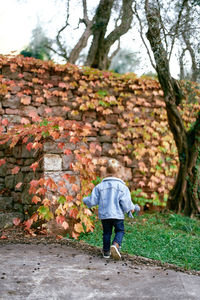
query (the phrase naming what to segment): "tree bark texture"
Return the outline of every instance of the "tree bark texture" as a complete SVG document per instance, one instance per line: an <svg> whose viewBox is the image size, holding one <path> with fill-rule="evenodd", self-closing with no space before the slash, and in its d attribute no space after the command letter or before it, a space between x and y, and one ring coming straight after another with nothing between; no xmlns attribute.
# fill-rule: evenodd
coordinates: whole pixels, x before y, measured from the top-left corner
<svg viewBox="0 0 200 300"><path fill-rule="evenodd" d="M174 211L177 213L183 213L188 216L200 216L199 188L200 186L200 112L197 118L195 124L191 130L187 132L184 126L183 121L177 107L180 103L182 95L179 85L171 76L169 68L169 62L167 58L167 54L163 46L160 33L160 28L158 11L154 1L145 0L145 10L147 19L148 27L147 37L150 43L154 56L156 64L156 69L158 74L158 78L164 93L164 98L168 119L169 126L174 138L178 152L179 160L179 168L178 173L174 187L170 192L167 205L169 209Z"/></svg>
<svg viewBox="0 0 200 300"><path fill-rule="evenodd" d="M82 35L79 40L74 47L70 53L68 61L73 64L75 64L80 55L81 51L87 46L87 43L89 38L92 34L92 27L94 23L95 18L94 16L92 20L89 20L87 13L87 2L86 0L82 0L83 8L83 19L80 20L79 23L84 23L86 27Z"/></svg>
<svg viewBox="0 0 200 300"><path fill-rule="evenodd" d="M132 4L132 0L123 0L122 11L121 24L114 29L107 37L105 37L107 29L108 24L111 16L111 11L115 0L101 0L97 9L95 17L95 21L92 28L93 34L93 38L86 62L86 65L103 70L109 68L110 62L108 55L111 47L117 40L129 30L132 22L133 15Z"/></svg>

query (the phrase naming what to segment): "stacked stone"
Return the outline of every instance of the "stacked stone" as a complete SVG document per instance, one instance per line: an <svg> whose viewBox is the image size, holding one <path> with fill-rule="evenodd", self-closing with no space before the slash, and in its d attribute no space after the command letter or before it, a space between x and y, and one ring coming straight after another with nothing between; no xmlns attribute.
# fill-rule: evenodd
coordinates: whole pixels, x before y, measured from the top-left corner
<svg viewBox="0 0 200 300"><path fill-rule="evenodd" d="M36 179L42 174L41 170L35 173L30 169L30 165L37 159L38 152L34 153L33 151L29 152L24 145L17 144L13 149L10 149L8 145L0 145L0 151L1 157L6 158L6 164L3 164L0 168L0 227L4 227L12 224L14 218L20 218L22 221L32 214L35 209L31 202L31 196L29 193L29 184L31 180ZM16 167L21 168L17 174L12 174L12 170ZM16 185L20 184L19 187Z"/></svg>
<svg viewBox="0 0 200 300"><path fill-rule="evenodd" d="M124 160L124 154L116 153L112 153L113 146L117 141L119 132L124 133L124 125L121 121L122 119L128 122L129 114L133 112L133 108L136 108L132 118L136 117L145 119L145 115L150 115L154 107L163 107L162 100L162 93L160 93L160 87L156 81L151 80L151 86L147 80L113 78L113 82L107 82L106 76L95 75L91 78L82 70L69 64L62 67L50 64L44 65L37 60L29 62L21 59L19 64L13 67L13 60L8 61L4 60L0 65L0 86L7 86L6 92L0 92L0 116L14 124L18 124L27 120L31 122L30 112L43 118L47 116L47 109L51 108L51 115L56 116L60 116L69 120L75 120L84 124L89 122L92 126L91 134L88 137L88 143L94 142L99 144L102 148L101 156L97 158L102 176L105 173L105 169L108 159L114 158L122 164L123 168L122 172L124 176L124 180L128 182L130 188L137 188L138 183L142 177L141 173L137 171L137 162L134 158L131 151L127 154L130 159ZM7 159L7 164L0 167L0 210L16 210L24 215L31 212L32 206L28 189L28 183L31 179L40 175L40 172L34 175L30 170L30 166L35 159L32 152L29 152L23 145L17 145L12 151L2 145L0 149L0 156ZM74 160L73 154L70 156L62 155L52 142L47 142L44 147L44 165L43 172L49 175L54 174L54 177L64 172L70 172L69 164ZM90 106L86 109L81 109L80 99L85 99L85 103L87 104L93 101L97 93L102 90L113 96L116 104L112 106L112 113L107 115L105 106L101 109ZM133 145L138 143L140 140L130 136L125 138L127 144ZM17 175L12 175L11 170L15 165L19 165L21 169ZM20 189L16 190L16 184L19 182L24 182ZM75 146L69 143L68 148L74 150ZM146 192L150 192L146 186Z"/></svg>

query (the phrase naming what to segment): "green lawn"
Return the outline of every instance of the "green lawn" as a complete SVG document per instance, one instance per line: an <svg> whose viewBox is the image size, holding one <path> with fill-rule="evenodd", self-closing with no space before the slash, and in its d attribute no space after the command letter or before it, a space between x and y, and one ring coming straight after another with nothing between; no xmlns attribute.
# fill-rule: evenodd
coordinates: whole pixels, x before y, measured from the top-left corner
<svg viewBox="0 0 200 300"><path fill-rule="evenodd" d="M200 270L200 221L173 214L167 214L156 213L152 214L144 214L133 219L125 219L125 226L126 234L125 234L121 251L131 254L150 258L173 264L188 269ZM80 239L91 245L102 247L102 234L101 223L97 220L94 232L93 233L81 234Z"/></svg>

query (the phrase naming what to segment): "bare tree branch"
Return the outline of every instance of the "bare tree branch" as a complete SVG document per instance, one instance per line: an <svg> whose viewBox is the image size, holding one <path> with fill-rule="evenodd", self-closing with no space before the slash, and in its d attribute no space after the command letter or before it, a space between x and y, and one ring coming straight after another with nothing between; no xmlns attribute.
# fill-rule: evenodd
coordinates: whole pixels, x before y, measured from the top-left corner
<svg viewBox="0 0 200 300"><path fill-rule="evenodd" d="M64 54L60 53L50 46L49 45L45 45L45 47L53 52L59 56L64 56L62 55ZM63 57L66 59L68 58Z"/></svg>
<svg viewBox="0 0 200 300"><path fill-rule="evenodd" d="M118 45L115 51L112 51L114 52L110 55L109 60L112 61L112 60L117 53L119 52L120 48L120 38L118 41Z"/></svg>
<svg viewBox="0 0 200 300"><path fill-rule="evenodd" d="M86 27L89 26L91 21L89 20L87 12L87 0L82 0L83 10L83 18L81 18L80 17L79 22L78 26L80 23L84 23ZM79 26L78 27L79 29Z"/></svg>
<svg viewBox="0 0 200 300"><path fill-rule="evenodd" d="M88 40L92 33L92 29L93 21L90 21L87 26L85 30L79 40L74 47L71 52L69 56L69 62L75 64L80 54L80 53L87 45Z"/></svg>
<svg viewBox="0 0 200 300"><path fill-rule="evenodd" d="M80 53L87 45L88 40L89 38L92 34L92 26L94 25L95 19L95 15L91 21L89 20L87 12L87 2L86 0L82 0L83 6L83 19L81 19L80 18L79 23L82 22L84 23L86 27L85 30L79 40L74 47L71 52L69 56L69 62L75 64L76 62L79 57Z"/></svg>
<svg viewBox="0 0 200 300"><path fill-rule="evenodd" d="M159 20L162 30L165 42L166 52L168 52L168 44L167 40L166 29L161 16L161 11L160 2L157 0L156 0L159 12L158 14Z"/></svg>
<svg viewBox="0 0 200 300"><path fill-rule="evenodd" d="M179 57L179 61L180 71L180 75L179 76L180 80L183 80L185 78L184 67L183 63L183 59L185 55L185 53L187 49L188 48L184 48L183 50L182 48L182 52L180 56Z"/></svg>
<svg viewBox="0 0 200 300"><path fill-rule="evenodd" d="M144 38L143 27L142 22L138 13L137 6L135 5L137 5L135 1L134 12L138 20L140 28L140 31L139 31L141 39L145 47L151 63L152 67L156 70L156 66L153 61L153 59L149 50L149 47L148 47Z"/></svg>
<svg viewBox="0 0 200 300"><path fill-rule="evenodd" d="M116 41L124 34L130 29L133 17L132 0L123 0L122 8L122 12L121 23L119 26L115 27L115 29L106 37L105 42L105 43L109 45L114 43Z"/></svg>
<svg viewBox="0 0 200 300"><path fill-rule="evenodd" d="M188 0L183 0L181 7L181 8L178 15L178 19L175 26L174 33L172 40L171 47L169 54L169 60L170 60L172 53L175 41L177 37L180 25L180 24L182 17L183 11L185 7L188 2Z"/></svg>
<svg viewBox="0 0 200 300"><path fill-rule="evenodd" d="M87 0L82 0L83 8L83 17L86 23L86 25L89 21L88 15L87 12Z"/></svg>
<svg viewBox="0 0 200 300"><path fill-rule="evenodd" d="M191 30L190 26L191 18L191 11L189 6L187 2L186 7L186 12L184 26L182 32L182 36L186 46L191 58L192 64L192 73L191 80L193 81L197 81L198 75L198 68L195 51L194 50L192 46L192 44L190 40L191 38L190 34Z"/></svg>
<svg viewBox="0 0 200 300"><path fill-rule="evenodd" d="M62 44L60 40L60 36L61 34L66 28L69 24L68 22L69 18L69 4L70 0L68 0L67 3L67 15L65 24L58 32L56 37L56 41L62 56L67 60L68 60L68 55L66 49Z"/></svg>

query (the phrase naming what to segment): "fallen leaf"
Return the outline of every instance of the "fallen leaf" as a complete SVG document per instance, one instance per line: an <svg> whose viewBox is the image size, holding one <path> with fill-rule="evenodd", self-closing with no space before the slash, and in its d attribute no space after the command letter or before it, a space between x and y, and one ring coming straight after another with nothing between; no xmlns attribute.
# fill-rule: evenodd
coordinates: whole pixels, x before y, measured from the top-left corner
<svg viewBox="0 0 200 300"><path fill-rule="evenodd" d="M25 118L21 118L21 124L25 124L26 125L30 123L30 121L29 120Z"/></svg>
<svg viewBox="0 0 200 300"><path fill-rule="evenodd" d="M8 237L4 235L3 234L0 238L1 239L7 239Z"/></svg>
<svg viewBox="0 0 200 300"><path fill-rule="evenodd" d="M78 223L74 225L74 227L75 231L79 233L84 232L84 228L83 228L82 224Z"/></svg>
<svg viewBox="0 0 200 300"><path fill-rule="evenodd" d="M69 225L65 220L62 224L62 226L66 231L68 229Z"/></svg>
<svg viewBox="0 0 200 300"><path fill-rule="evenodd" d="M7 119L3 119L2 122L3 125L6 126L7 126L9 122L8 121Z"/></svg>

